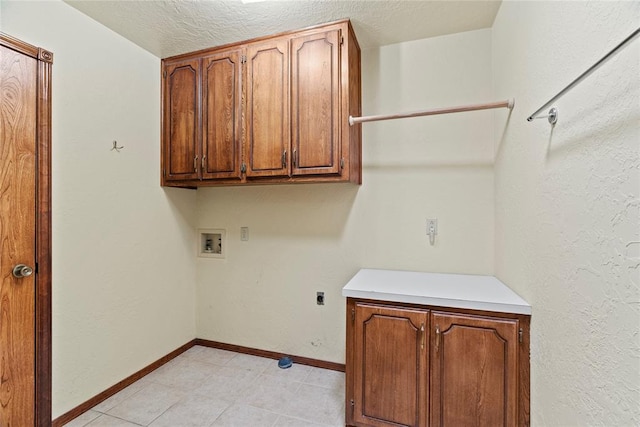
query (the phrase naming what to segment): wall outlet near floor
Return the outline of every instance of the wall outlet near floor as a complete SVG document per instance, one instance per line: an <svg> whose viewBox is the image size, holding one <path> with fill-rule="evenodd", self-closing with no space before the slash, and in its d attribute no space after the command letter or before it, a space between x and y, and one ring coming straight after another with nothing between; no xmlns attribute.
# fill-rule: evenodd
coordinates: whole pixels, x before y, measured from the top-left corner
<svg viewBox="0 0 640 427"><path fill-rule="evenodd" d="M240 233L241 241L248 241L249 239L249 228L247 227L241 227L240 229Z"/></svg>
<svg viewBox="0 0 640 427"><path fill-rule="evenodd" d="M317 305L324 305L324 292L322 292L318 291L316 294L316 301Z"/></svg>

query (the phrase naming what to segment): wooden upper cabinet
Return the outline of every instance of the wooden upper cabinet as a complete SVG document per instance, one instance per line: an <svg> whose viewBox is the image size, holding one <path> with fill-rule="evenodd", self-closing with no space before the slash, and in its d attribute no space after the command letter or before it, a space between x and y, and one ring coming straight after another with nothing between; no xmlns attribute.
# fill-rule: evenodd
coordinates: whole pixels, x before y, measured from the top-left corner
<svg viewBox="0 0 640 427"><path fill-rule="evenodd" d="M261 183L344 182L361 183L361 125L349 126L349 115L361 115L360 49L348 19L336 22L163 59L163 138L162 185L188 187Z"/></svg>
<svg viewBox="0 0 640 427"><path fill-rule="evenodd" d="M517 389L518 333L519 327L517 319L492 318L477 316L433 312L431 321L432 335L431 353L431 426L515 426L518 422Z"/></svg>
<svg viewBox="0 0 640 427"><path fill-rule="evenodd" d="M339 116L340 112L340 81L339 77L340 67L340 30L333 30L292 39L291 47L292 53L291 74L292 86L291 90L292 132L292 175L319 174L339 174L341 157Z"/></svg>
<svg viewBox="0 0 640 427"><path fill-rule="evenodd" d="M164 153L163 176L166 181L199 179L198 159L200 155L200 60L191 60L171 64L165 67L164 74Z"/></svg>
<svg viewBox="0 0 640 427"><path fill-rule="evenodd" d="M363 303L355 303L355 331L354 335L355 353L353 420L357 425L378 426L427 426L426 404L428 391L427 387L428 345L426 335L428 331L428 310L397 309Z"/></svg>
<svg viewBox="0 0 640 427"><path fill-rule="evenodd" d="M282 176L289 176L290 144L289 111L289 45L286 37L267 42L248 46L247 51L247 143L245 153L247 161L246 171L247 177Z"/></svg>
<svg viewBox="0 0 640 427"><path fill-rule="evenodd" d="M202 103L202 122L203 134L201 167L203 180L231 178L241 179L241 137L242 95L241 90L242 68L242 50L236 49L229 51L214 53L203 58L202 66L203 70L202 89L203 98Z"/></svg>

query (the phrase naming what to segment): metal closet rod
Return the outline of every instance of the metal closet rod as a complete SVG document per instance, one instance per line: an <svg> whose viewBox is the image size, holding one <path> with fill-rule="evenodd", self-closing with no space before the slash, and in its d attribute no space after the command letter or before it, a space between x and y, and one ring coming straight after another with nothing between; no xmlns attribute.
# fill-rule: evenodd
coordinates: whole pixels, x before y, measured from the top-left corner
<svg viewBox="0 0 640 427"><path fill-rule="evenodd" d="M434 115L453 113L470 111L503 108L513 109L514 103L514 99L497 102L471 105L454 107L419 111L407 113L384 115L378 115L357 117L349 116L349 124L352 126L358 123L406 118Z"/></svg>
<svg viewBox="0 0 640 427"><path fill-rule="evenodd" d="M640 28L638 28L614 48L598 61L574 80L546 103L527 118L527 121L531 121L537 118L539 114L576 85L588 76L606 62L627 44L640 34Z"/></svg>

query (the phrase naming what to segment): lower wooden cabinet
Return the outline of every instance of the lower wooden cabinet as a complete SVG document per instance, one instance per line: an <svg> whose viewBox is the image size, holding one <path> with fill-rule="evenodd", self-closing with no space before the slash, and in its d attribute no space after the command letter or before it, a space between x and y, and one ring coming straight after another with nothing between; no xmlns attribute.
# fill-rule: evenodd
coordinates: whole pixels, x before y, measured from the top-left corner
<svg viewBox="0 0 640 427"><path fill-rule="evenodd" d="M484 312L347 298L346 421L349 426L529 426L529 315Z"/></svg>

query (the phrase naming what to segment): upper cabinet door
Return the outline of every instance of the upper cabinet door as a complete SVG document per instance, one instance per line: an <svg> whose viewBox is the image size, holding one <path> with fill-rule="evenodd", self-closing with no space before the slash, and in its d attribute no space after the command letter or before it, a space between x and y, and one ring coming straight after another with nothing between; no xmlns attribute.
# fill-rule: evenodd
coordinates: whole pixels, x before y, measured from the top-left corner
<svg viewBox="0 0 640 427"><path fill-rule="evenodd" d="M210 55L203 58L203 80L202 84L203 102L203 135L201 164L202 168L202 180L210 179L241 178L241 117L242 109L241 81L242 75L241 50L234 50Z"/></svg>
<svg viewBox="0 0 640 427"><path fill-rule="evenodd" d="M195 60L167 64L164 71L164 172L164 179L168 181L190 180L199 178L199 156L201 135L200 116L200 60Z"/></svg>
<svg viewBox="0 0 640 427"><path fill-rule="evenodd" d="M245 156L247 164L246 176L252 177L289 176L290 157L289 86L289 65L288 38L278 38L264 43L256 44L250 44L247 49L247 116Z"/></svg>
<svg viewBox="0 0 640 427"><path fill-rule="evenodd" d="M292 87L291 91L292 115L291 119L292 129L292 175L339 174L340 170L340 101L340 30L334 30L292 39L291 45L292 55L291 73Z"/></svg>
<svg viewBox="0 0 640 427"><path fill-rule="evenodd" d="M433 312L431 322L432 341L431 348L431 426L517 426L517 419L518 325L518 320L458 314L437 313Z"/></svg>

